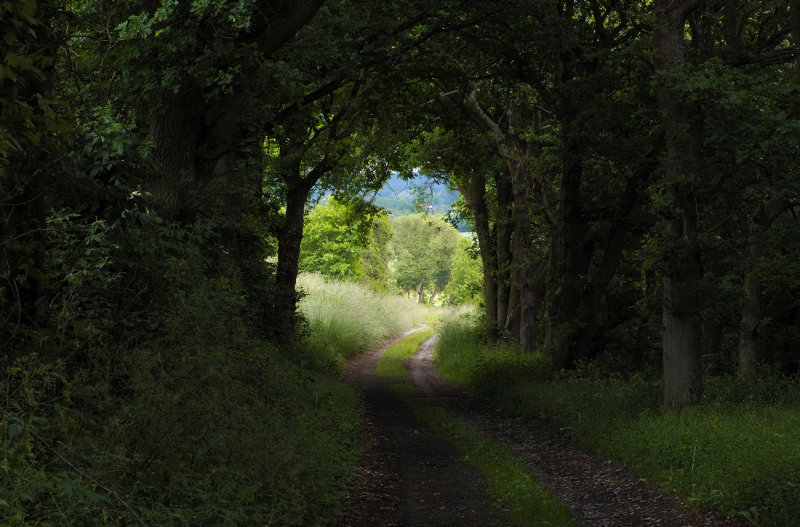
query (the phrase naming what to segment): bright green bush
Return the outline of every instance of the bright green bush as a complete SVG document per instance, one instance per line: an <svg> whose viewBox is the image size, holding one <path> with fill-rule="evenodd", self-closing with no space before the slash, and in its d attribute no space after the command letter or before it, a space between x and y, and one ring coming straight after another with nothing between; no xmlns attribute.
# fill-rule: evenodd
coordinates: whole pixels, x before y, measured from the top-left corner
<svg viewBox="0 0 800 527"><path fill-rule="evenodd" d="M614 378L593 370L591 366L570 374L549 375L547 362L537 355L521 355L511 347L489 347L481 344L469 319L450 319L442 326L437 353L441 372L452 380L516 413L543 423L566 434L583 445L632 466L703 507L712 507L730 515L746 517L754 526L794 525L800 515L800 386L779 376L743 380L729 377L708 378L705 404L676 413L661 410L661 380L639 375L623 378Z"/></svg>

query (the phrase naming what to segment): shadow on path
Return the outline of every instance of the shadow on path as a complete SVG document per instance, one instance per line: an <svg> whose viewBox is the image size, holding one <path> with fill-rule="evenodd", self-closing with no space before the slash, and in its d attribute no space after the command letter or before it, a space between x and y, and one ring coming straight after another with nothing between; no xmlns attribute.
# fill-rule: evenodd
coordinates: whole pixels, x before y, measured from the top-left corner
<svg viewBox="0 0 800 527"><path fill-rule="evenodd" d="M362 434L362 442L365 452L356 487L347 498L345 514L341 518L340 525L352 527L383 526L508 526L510 522L487 494L485 479L476 469L469 465L451 444L438 436L410 412L392 391L392 385L402 381L376 377L375 370L379 357L399 338L370 353L354 358L345 369L343 377L361 392L367 411Z"/></svg>

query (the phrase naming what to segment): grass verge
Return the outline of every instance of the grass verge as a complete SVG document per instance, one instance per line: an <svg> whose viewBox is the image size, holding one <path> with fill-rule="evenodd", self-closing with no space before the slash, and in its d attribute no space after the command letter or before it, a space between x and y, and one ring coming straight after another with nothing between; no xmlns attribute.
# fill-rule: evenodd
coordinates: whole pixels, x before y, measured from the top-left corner
<svg viewBox="0 0 800 527"><path fill-rule="evenodd" d="M356 393L329 370L317 370L294 360L301 345L283 349L254 335L239 311L236 293L223 281L202 281L161 319L164 329L158 338L92 349L95 363L71 373L65 361L47 361L33 352L11 362L0 356L0 513L0 525L72 525L76 526L153 525L169 527L263 525L293 527L332 525L358 463L358 427L362 409Z"/></svg>
<svg viewBox="0 0 800 527"><path fill-rule="evenodd" d="M428 403L417 395L412 385L407 382L401 382L391 387L405 405L411 409L416 416L443 437L453 443L469 462L481 471L487 479L492 492L514 520L520 525L575 526L574 522L569 516L565 508L528 474L523 465L502 445L484 437L437 406ZM408 373L402 363L418 349L421 343L433 333L433 329L428 328L401 339L386 352L377 364L377 375L400 381L408 381Z"/></svg>
<svg viewBox="0 0 800 527"><path fill-rule="evenodd" d="M744 381L733 378L707 378L705 404L678 413L663 411L660 404L662 385L660 380L639 375L616 379L588 371L552 378L547 362L538 355L520 355L510 347L496 349L480 345L470 322L465 319L451 319L442 325L437 353L441 373L453 382L492 400L509 411L540 422L571 437L584 446L631 466L704 508L714 508L730 516L742 516L756 526L797 525L800 508L800 389L790 381L778 378Z"/></svg>

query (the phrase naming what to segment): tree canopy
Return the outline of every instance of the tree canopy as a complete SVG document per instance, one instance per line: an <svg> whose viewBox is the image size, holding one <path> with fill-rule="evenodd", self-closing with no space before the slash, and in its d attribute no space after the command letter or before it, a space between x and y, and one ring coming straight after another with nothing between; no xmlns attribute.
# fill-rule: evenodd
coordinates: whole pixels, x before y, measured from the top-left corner
<svg viewBox="0 0 800 527"><path fill-rule="evenodd" d="M436 217L423 214L415 214L397 218L392 222L393 237L390 244L395 257L393 263L393 274L398 286L407 292L413 291L421 304L425 299L425 289L427 285L432 288L431 296L435 297L449 283L452 267L452 261L459 238L458 232L451 225Z"/></svg>
<svg viewBox="0 0 800 527"><path fill-rule="evenodd" d="M54 445L141 496L142 507L134 510L121 495L99 492L58 472L48 482L53 504L27 518L28 523L53 523L58 510L96 517L113 511L170 518L212 494L220 498L205 511L207 523L271 520L265 489L217 486L198 464L203 455L230 460L231 481L250 481L253 465L278 473L279 464L254 460L221 439L228 423L242 444L252 439L247 430L267 426L246 409L253 400L268 401L281 380L267 375L274 361L288 361L300 373L312 363L299 350L305 325L298 307L297 274L304 267L340 277L364 276L379 289L391 290L390 267L398 286L418 297L475 298L474 275L451 225L424 213L396 219L391 229L371 200L388 179L423 174L458 190L463 198L455 210L474 231L480 261L483 339L513 342L521 353L542 353L556 371L615 356L622 372L657 371L664 381L663 405L676 409L702 401L705 374L753 376L765 371L795 376L800 370L800 246L796 208L800 194L800 4L795 0L660 0L626 3L598 0L423 1L301 0L0 0L4 53L0 68L0 368L7 395L0 440L15 444L12 461L31 487L14 489L18 510L54 458ZM128 431L152 422L147 408L157 408L161 417L141 443ZM193 378L224 390L193 400ZM314 376L286 374L300 399ZM200 413L207 428L194 429L183 407ZM150 458L162 463L135 480L132 467L147 467ZM159 501L164 487L174 488L173 503ZM289 475L314 480L313 466ZM324 194L335 197L325 206L309 206ZM221 518L231 502L240 517Z"/></svg>

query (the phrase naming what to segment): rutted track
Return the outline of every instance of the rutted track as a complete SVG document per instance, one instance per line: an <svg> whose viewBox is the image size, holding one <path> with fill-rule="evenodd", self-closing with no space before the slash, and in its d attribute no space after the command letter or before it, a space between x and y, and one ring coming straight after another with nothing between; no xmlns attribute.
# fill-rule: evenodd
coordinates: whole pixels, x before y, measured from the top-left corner
<svg viewBox="0 0 800 527"><path fill-rule="evenodd" d="M346 514L341 518L340 525L353 527L382 526L506 526L510 523L487 494L484 480L480 473L466 462L450 444L438 436L413 416L410 410L402 405L390 387L398 381L376 377L375 370L378 359L396 339L376 351L357 357L348 364L343 376L362 392L367 409L367 415L361 438L366 450L364 461L359 472L357 489L348 497Z"/></svg>
<svg viewBox="0 0 800 527"><path fill-rule="evenodd" d="M367 408L367 418L362 431L362 440L366 450L357 486L348 498L347 512L341 519L341 525L354 527L404 525L410 526L511 525L510 521L487 495L484 478L462 459L454 448L423 425L397 399L391 390L392 380L376 377L375 370L378 360L396 339L377 350L357 357L348 363L344 377L362 392ZM698 512L630 471L601 458L587 454L562 438L516 418L510 417L447 383L437 375L433 361L434 337L422 343L419 350L406 364L412 382L420 397L441 407L474 429L504 444L523 462L530 472L567 506L574 518L587 527L731 527L745 525L743 521L726 520L709 513Z"/></svg>
<svg viewBox="0 0 800 527"><path fill-rule="evenodd" d="M455 388L437 375L433 359L435 341L435 336L422 344L419 351L407 362L413 384L425 396L473 428L506 445L525 465L534 477L567 506L574 518L587 527L736 527L746 525L744 521L724 519L716 515L691 509L675 496L668 495L659 487L628 470L609 461L586 453L563 438L492 408L485 403Z"/></svg>

